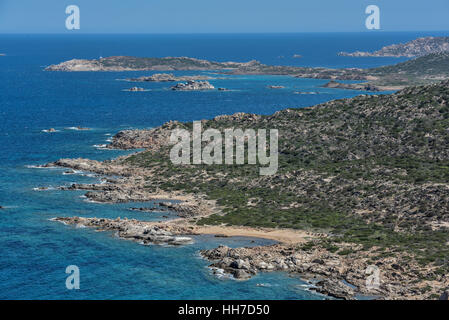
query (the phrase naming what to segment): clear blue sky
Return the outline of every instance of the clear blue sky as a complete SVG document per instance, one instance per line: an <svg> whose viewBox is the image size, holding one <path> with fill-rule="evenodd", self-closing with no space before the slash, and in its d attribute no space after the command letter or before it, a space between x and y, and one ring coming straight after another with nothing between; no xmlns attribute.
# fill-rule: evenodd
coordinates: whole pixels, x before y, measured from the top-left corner
<svg viewBox="0 0 449 320"><path fill-rule="evenodd" d="M373 3L381 8L381 29L385 31L426 31L449 30L449 0L0 0L0 33L60 33L67 32L90 33L187 33L244 32L286 32L365 31L365 7ZM66 31L65 26L65 7L73 4L78 5L81 12L81 29L76 31Z"/></svg>

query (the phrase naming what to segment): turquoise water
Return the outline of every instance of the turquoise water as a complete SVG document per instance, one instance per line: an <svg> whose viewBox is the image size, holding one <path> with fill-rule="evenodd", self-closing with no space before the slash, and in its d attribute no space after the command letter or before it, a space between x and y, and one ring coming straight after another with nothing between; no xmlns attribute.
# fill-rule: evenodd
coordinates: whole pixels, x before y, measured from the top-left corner
<svg viewBox="0 0 449 320"><path fill-rule="evenodd" d="M270 114L282 108L308 106L334 99L353 96L364 92L319 88L326 81L274 76L227 76L223 79L211 80L212 85L232 89L225 92L173 92L166 89L169 85L162 83L143 83L138 85L150 90L145 92L123 92L133 84L116 80L133 76L148 75L152 72L60 73L42 71L46 65L74 58L93 58L112 55L161 56L190 56L209 59L245 61L255 58L265 63L339 67L344 66L370 67L402 61L398 59L358 59L335 56L337 51L370 50L389 43L410 40L421 34L401 33L368 36L364 34L269 35L137 36L52 36L0 35L0 50L8 55L0 58L0 203L5 209L0 211L0 299L271 299L320 299L324 297L308 292L299 278L280 273L265 273L245 282L213 277L207 268L208 262L198 257L198 250L223 244L235 247L270 244L268 240L241 238L215 238L211 236L197 236L193 245L180 247L146 246L118 239L112 234L70 227L48 220L55 216L124 217L148 220L162 218L152 214L129 211L128 208L140 204L124 204L116 205L88 203L82 197L83 193L53 190L35 191L36 187L55 187L73 182L98 182L100 177L80 175L64 175L61 169L38 169L26 167L66 158L84 157L101 160L113 158L128 152L97 149L94 145L104 144L111 135L122 129L152 127L170 120L190 121L243 111L264 114ZM72 264L77 265L81 273L81 289L70 291L65 288L65 267ZM77 131L65 129L74 126L90 127L91 131ZM299 95L296 91L318 91L316 95ZM284 85L285 89L269 90L266 85ZM57 133L47 134L40 131L52 127L58 129ZM301 59L289 58L294 54L303 54ZM201 72L178 72L178 74L197 74Z"/></svg>

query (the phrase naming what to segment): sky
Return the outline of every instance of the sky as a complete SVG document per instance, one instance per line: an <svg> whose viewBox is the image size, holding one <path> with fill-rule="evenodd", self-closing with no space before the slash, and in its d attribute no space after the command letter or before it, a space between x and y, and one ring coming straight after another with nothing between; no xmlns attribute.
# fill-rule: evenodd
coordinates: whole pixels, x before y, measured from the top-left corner
<svg viewBox="0 0 449 320"><path fill-rule="evenodd" d="M449 0L266 0L53 0L0 0L0 33L186 33L267 33L290 32L353 32L368 31L365 26L365 10L368 5L377 5L380 9L380 31L449 31ZM77 5L80 10L80 30L67 30L65 22L68 16L65 11L68 5ZM377 29L370 32L379 32Z"/></svg>

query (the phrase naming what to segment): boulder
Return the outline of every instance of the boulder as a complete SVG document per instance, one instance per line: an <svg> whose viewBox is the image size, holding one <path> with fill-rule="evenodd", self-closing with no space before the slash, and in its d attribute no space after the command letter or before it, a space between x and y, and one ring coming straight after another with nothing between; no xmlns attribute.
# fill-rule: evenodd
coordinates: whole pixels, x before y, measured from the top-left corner
<svg viewBox="0 0 449 320"><path fill-rule="evenodd" d="M243 270L239 269L234 269L236 270L233 270L232 274L234 277L235 278L241 280L246 280L252 277L251 276L248 272L247 272Z"/></svg>

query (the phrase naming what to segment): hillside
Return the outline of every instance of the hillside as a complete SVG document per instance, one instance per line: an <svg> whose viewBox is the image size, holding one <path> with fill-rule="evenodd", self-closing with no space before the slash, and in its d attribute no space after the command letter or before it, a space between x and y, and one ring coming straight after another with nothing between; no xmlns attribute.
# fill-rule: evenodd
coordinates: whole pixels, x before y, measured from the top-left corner
<svg viewBox="0 0 449 320"><path fill-rule="evenodd" d="M409 88L388 96L364 96L330 102L310 108L283 110L271 116L244 115L225 116L204 122L204 127L222 128L239 127L279 129L279 170L276 175L261 177L254 166L173 166L167 158L168 150L162 146L159 150L143 152L122 160L123 164L156 170L158 175L146 181L147 189L180 190L189 193L203 193L220 204L223 212L200 220L200 224L222 224L307 229L326 232L333 235L329 243L347 242L360 243L367 247L389 248L397 252L406 252L424 264L432 263L447 272L449 212L449 81L439 84ZM158 137L164 136L158 131ZM175 126L190 126L181 124Z"/></svg>
<svg viewBox="0 0 449 320"><path fill-rule="evenodd" d="M425 37L413 40L406 43L396 44L386 46L379 50L374 52L364 52L358 51L351 53L344 52L340 52L339 55L343 56L362 57L417 57L429 54L442 52L449 51L449 37Z"/></svg>
<svg viewBox="0 0 449 320"><path fill-rule="evenodd" d="M436 84L407 88L391 95L365 96L332 101L308 108L282 110L270 116L240 113L202 121L203 130L210 128L222 130L226 128L279 129L279 169L274 175L259 176L259 165L174 165L168 157L171 149L170 134L174 128L192 129L192 124L173 121L149 130L122 131L114 137L111 147L124 148L148 148L142 152L109 161L101 162L85 159L62 159L50 165L122 177L104 184L73 184L69 190L92 190L84 194L88 199L99 202L140 202L161 199L182 200L179 204L168 204L182 218L155 224L159 228L178 234L189 234L212 228L225 231L228 226L240 226L262 232L297 234L297 242L250 249L231 249L223 247L201 252L217 267L243 280L261 271L281 270L299 273L303 276L324 278L319 287L320 292L347 299L353 298L356 291L340 283L342 279L356 286L359 293L367 293L364 280L366 267L375 265L382 270L382 283L377 293L384 298L393 299L436 298L449 287L449 80ZM86 223L109 226L114 221L93 218ZM79 223L79 217L69 218L70 223ZM131 224L137 224L138 220L125 220ZM247 265L242 265L239 259L245 259Z"/></svg>
<svg viewBox="0 0 449 320"><path fill-rule="evenodd" d="M390 90L400 89L407 86L427 84L437 82L442 80L449 79L449 52L440 52L426 55L397 64L369 69L364 70L370 80L359 84L333 84L334 87L362 90L368 88L375 89L372 91Z"/></svg>

